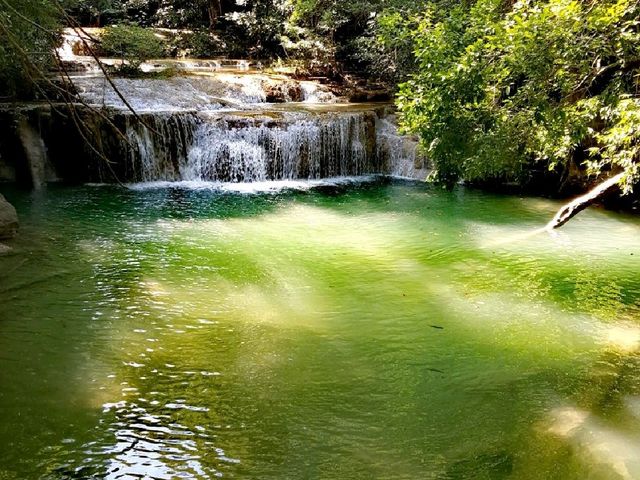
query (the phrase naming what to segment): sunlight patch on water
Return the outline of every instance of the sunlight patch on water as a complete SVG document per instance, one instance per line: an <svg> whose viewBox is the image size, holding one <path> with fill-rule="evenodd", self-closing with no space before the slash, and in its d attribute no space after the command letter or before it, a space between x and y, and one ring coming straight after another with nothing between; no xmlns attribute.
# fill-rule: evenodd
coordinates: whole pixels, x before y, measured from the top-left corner
<svg viewBox="0 0 640 480"><path fill-rule="evenodd" d="M576 429L582 426L590 415L589 412L575 408L569 407L565 407L561 408L557 408L550 412L550 425L547 430L550 433L565 438L569 437Z"/></svg>
<svg viewBox="0 0 640 480"><path fill-rule="evenodd" d="M629 353L640 350L640 326L631 324L619 324L621 325L608 326L604 327L605 331L605 343L622 352Z"/></svg>
<svg viewBox="0 0 640 480"><path fill-rule="evenodd" d="M249 284L241 285L218 276L210 278L206 286L163 285L162 290L165 302L177 308L183 315L183 325L193 324L192 319L203 318L224 320L227 325L250 323L277 325L281 328L301 328L317 330L323 328L319 312L327 311L328 306L321 296L308 287L302 286L294 287L288 281L285 285L275 279L271 287L258 284ZM146 292L151 295L157 295L155 288ZM158 282L146 282L147 285L158 285Z"/></svg>
<svg viewBox="0 0 640 480"><path fill-rule="evenodd" d="M624 398L624 403L627 410L636 420L640 420L640 396L636 395L629 395Z"/></svg>
<svg viewBox="0 0 640 480"><path fill-rule="evenodd" d="M186 221L177 220L163 221L156 226L172 234L174 241L181 243L197 238L200 245L208 245L212 248L226 248L238 241L242 242L242 253L266 268L272 277L287 278L292 272L285 270L298 259L302 261L311 258L323 259L328 265L333 261L341 261L341 257L350 262L365 261L389 271L399 270L406 273L409 263L421 269L396 243L405 232L410 236L413 231L411 214L398 214L372 213L360 216L347 213L339 213L308 205L296 205L248 219L239 218Z"/></svg>
<svg viewBox="0 0 640 480"><path fill-rule="evenodd" d="M598 319L583 315L566 312L553 303L542 300L535 301L521 298L510 292L471 293L445 285L429 286L428 291L438 299L438 303L449 311L451 320L455 318L459 328L463 328L478 341L491 345L502 350L511 350L516 356L528 355L542 362L552 362L563 361L570 357L592 351L605 342L606 335ZM536 338L535 343L530 340Z"/></svg>
<svg viewBox="0 0 640 480"><path fill-rule="evenodd" d="M487 250L499 249L503 251L518 254L523 252L534 253L548 257L560 254L567 256L569 251L575 256L586 255L594 255L607 258L624 258L630 261L639 261L633 255L640 255L640 228L636 225L631 225L608 218L601 212L583 212L583 218L576 219L562 229L549 233L543 228L537 228L535 223L531 222L531 230L523 230L522 225L499 225L475 221L469 222L468 229L480 249ZM603 245L611 244L613 238L616 246L609 249L603 249ZM596 220L605 220L605 225L597 224ZM637 238L630 234L633 230L637 233ZM540 216L541 223L545 220L545 216Z"/></svg>
<svg viewBox="0 0 640 480"><path fill-rule="evenodd" d="M565 440L570 446L580 462L586 465L596 466L589 478L611 478L610 474L612 470L620 480L633 480L640 477L640 460L637 455L640 450L640 437L628 434L608 426L594 415L584 410L568 406L555 409L550 414L548 432Z"/></svg>

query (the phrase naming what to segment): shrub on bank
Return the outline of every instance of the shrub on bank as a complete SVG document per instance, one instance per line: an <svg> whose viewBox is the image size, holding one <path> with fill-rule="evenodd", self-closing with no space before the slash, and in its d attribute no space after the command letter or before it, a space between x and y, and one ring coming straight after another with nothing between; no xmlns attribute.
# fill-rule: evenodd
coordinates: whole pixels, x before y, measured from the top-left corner
<svg viewBox="0 0 640 480"><path fill-rule="evenodd" d="M175 30L166 35L165 51L168 56L174 57L205 58L211 58L217 56L225 56L227 49L227 44L215 33L208 30Z"/></svg>
<svg viewBox="0 0 640 480"><path fill-rule="evenodd" d="M125 70L131 70L136 71L144 61L154 58L158 58L164 56L164 48L163 41L151 30L136 26L123 24L105 28L100 40L101 40L100 50L102 55L120 58L126 62Z"/></svg>

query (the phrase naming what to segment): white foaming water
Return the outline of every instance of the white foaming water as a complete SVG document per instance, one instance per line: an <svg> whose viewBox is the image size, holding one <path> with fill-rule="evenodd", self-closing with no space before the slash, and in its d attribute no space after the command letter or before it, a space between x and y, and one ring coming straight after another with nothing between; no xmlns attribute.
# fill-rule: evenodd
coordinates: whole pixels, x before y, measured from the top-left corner
<svg viewBox="0 0 640 480"><path fill-rule="evenodd" d="M170 112L160 113L156 112L152 115L145 115L144 121L155 133L138 121L131 115L125 116L125 128L128 144L123 147L127 151L128 165L131 171L128 178L134 178L141 181L166 180L180 180L180 169L192 146L193 134L199 123L199 118L193 114Z"/></svg>
<svg viewBox="0 0 640 480"><path fill-rule="evenodd" d="M416 138L399 135L393 116L383 117L376 120L377 150L377 155L385 159L388 167L387 173L391 176L402 178L415 179L426 179L430 172L425 163L425 158L419 153L419 142Z"/></svg>
<svg viewBox="0 0 640 480"><path fill-rule="evenodd" d="M206 78L192 77L176 77L169 79L131 79L117 78L112 80L126 100L138 112L151 112L219 110L225 108L241 109L246 108L246 104L261 101L260 93L249 85ZM128 108L104 77L83 77L72 79L83 101L93 106L105 106L123 110Z"/></svg>
<svg viewBox="0 0 640 480"><path fill-rule="evenodd" d="M300 86L302 91L304 103L337 103L341 100L326 87L316 82L308 81L300 81Z"/></svg>
<svg viewBox="0 0 640 480"><path fill-rule="evenodd" d="M182 172L182 178L189 180L203 179L250 182L278 179L319 178L367 173L367 155L362 142L366 134L366 128L362 114L348 114L318 119L305 118L284 123L264 122L233 126L234 120L224 120L220 122L202 124L195 133L193 146L190 151L186 168Z"/></svg>
<svg viewBox="0 0 640 480"><path fill-rule="evenodd" d="M127 153L127 165L123 174L126 181L145 182L167 181L249 183L284 180L303 180L380 174L413 179L425 179L429 171L421 165L415 142L398 136L393 125L384 119L376 118L372 111L314 114L306 112L254 112L226 114L215 113L171 112L144 114L145 126L130 115L124 115L127 143L122 147Z"/></svg>
<svg viewBox="0 0 640 480"><path fill-rule="evenodd" d="M56 50L61 60L66 61L71 61L76 59L76 56L73 51L73 46L79 39L76 35L68 34L64 34L61 46Z"/></svg>
<svg viewBox="0 0 640 480"><path fill-rule="evenodd" d="M225 108L246 109L257 104L264 104L267 99L266 90L274 86L292 86L299 85L304 103L317 104L336 104L340 99L325 86L311 81L298 82L282 79L275 79L259 74L245 74L217 73L205 76L177 76L165 79L140 79L114 78L113 82L134 109L141 112L168 111L188 111L217 110ZM82 100L90 105L110 107L123 110L128 108L103 75L73 77L73 82ZM284 97L292 100L285 92Z"/></svg>
<svg viewBox="0 0 640 480"><path fill-rule="evenodd" d="M129 142L127 146L130 170L128 177L140 181L176 181L257 182L273 180L317 179L329 177L382 173L382 168L376 164L374 123L368 113L351 113L319 115L285 113L277 118L233 115L220 116L168 113L156 114L144 116L155 133L127 115L126 131Z"/></svg>
<svg viewBox="0 0 640 480"><path fill-rule="evenodd" d="M184 181L170 182L166 181L144 182L130 184L126 186L135 191L158 190L169 188L175 188L189 190L203 190L221 192L248 194L276 193L288 190L299 191L308 191L323 186L344 186L370 183L378 179L379 175L364 175L356 176L337 177L313 180L277 180L258 182L238 183L201 181ZM90 184L94 186L102 186L105 184Z"/></svg>

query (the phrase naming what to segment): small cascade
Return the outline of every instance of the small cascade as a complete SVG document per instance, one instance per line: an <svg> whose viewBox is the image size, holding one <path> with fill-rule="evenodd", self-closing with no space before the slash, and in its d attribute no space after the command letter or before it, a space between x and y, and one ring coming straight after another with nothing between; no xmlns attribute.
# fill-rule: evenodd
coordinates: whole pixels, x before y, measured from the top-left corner
<svg viewBox="0 0 640 480"><path fill-rule="evenodd" d="M99 50L96 41L103 33L101 28L85 27L81 29L65 28L62 33L62 41L57 50L57 54L64 63L66 69L71 72L100 72L96 59L92 55L90 50ZM140 67L143 72L160 72L171 69L183 72L192 72L206 73L226 71L231 72L237 71L242 72L258 71L263 67L259 62L255 64L245 59L214 58L210 59L180 58L161 58L142 62ZM107 66L119 66L123 61L119 58L100 58L100 62Z"/></svg>
<svg viewBox="0 0 640 480"><path fill-rule="evenodd" d="M39 133L27 120L23 118L19 122L17 128L17 132L24 150L24 153L26 158L32 187L37 190L44 185L46 178L46 171L48 167L48 158L47 149L45 144Z"/></svg>
<svg viewBox="0 0 640 480"><path fill-rule="evenodd" d="M306 103L337 103L341 100L326 87L316 82L308 81L301 81L300 85L302 93L302 101Z"/></svg>
<svg viewBox="0 0 640 480"><path fill-rule="evenodd" d="M231 115L211 116L184 113L180 115L152 115L148 128L131 118L127 126L128 177L135 181L177 181L254 182L272 180L317 179L328 177L382 173L380 166L376 164L375 135L375 121L370 113L354 113L311 117L307 115L286 115L280 118L259 117L251 118Z"/></svg>
<svg viewBox="0 0 640 480"><path fill-rule="evenodd" d="M145 182L160 180L175 181L183 179L181 173L187 161L200 120L197 115L190 113L158 113L145 115L143 124L132 116L126 116L125 128L128 144L124 145L127 160L126 179Z"/></svg>
<svg viewBox="0 0 640 480"><path fill-rule="evenodd" d="M112 81L134 109L141 112L170 111L215 110L225 109L244 110L253 108L257 105L274 102L281 103L301 102L312 104L336 104L340 99L327 86L309 81L300 81L258 74L217 73L209 76L177 76L165 79L116 78ZM73 83L83 101L91 105L126 110L126 106L107 80L102 76L73 77Z"/></svg>
<svg viewBox="0 0 640 480"><path fill-rule="evenodd" d="M208 180L229 182L250 182L272 180L311 179L369 173L376 167L371 163L373 150L366 147L368 127L365 114L334 115L319 119L305 118L293 121L250 121L234 119L225 119L209 123L203 123L197 131L182 177L187 180Z"/></svg>
<svg viewBox="0 0 640 480"><path fill-rule="evenodd" d="M118 78L112 80L119 91L137 112L178 112L200 110L240 109L247 108L248 104L264 102L264 91L250 78L229 75L227 79L221 75L222 78L177 77L169 79L157 79L153 80ZM128 108L104 77L73 78L74 84L84 102L97 107L109 107L124 111Z"/></svg>
<svg viewBox="0 0 640 480"><path fill-rule="evenodd" d="M392 176L413 179L426 179L430 172L427 163L426 157L420 152L419 141L416 137L399 135L394 115L387 115L377 119L376 124L376 154L387 167L386 173Z"/></svg>

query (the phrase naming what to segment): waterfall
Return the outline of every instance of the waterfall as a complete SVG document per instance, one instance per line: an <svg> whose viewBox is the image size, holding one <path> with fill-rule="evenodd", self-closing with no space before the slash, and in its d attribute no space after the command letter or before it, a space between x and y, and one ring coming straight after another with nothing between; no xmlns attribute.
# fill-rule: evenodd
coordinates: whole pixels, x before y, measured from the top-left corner
<svg viewBox="0 0 640 480"><path fill-rule="evenodd" d="M311 180L377 174L424 179L428 173L416 139L399 135L390 105L336 103L338 99L328 86L317 82L296 80L286 76L257 73L218 72L213 75L177 76L165 79L119 78L113 80L137 114L131 113L104 77L88 75L72 77L78 95L87 106L73 107L90 133L79 131L73 116L64 114L64 110L34 105L18 138L6 142L6 158L13 158L12 144L23 146L25 159L20 161L30 168L34 184L60 179L83 182L141 182L174 181L247 183L269 181ZM0 127L6 125L5 131L13 132L15 123L10 115L3 119L0 114ZM33 161L34 144L42 151L46 161ZM27 171L14 161L12 172ZM34 171L33 165L45 165ZM0 174L9 170L2 166Z"/></svg>
<svg viewBox="0 0 640 480"><path fill-rule="evenodd" d="M155 60L142 69L153 71L169 67L189 73L162 78L113 78L119 94L102 75L75 75L72 79L78 95L84 103L109 112L125 135L118 135L97 116L89 114L98 145L113 162L107 167L94 159L89 171L90 180L112 181L114 176L125 182L185 181L246 183L279 180L307 180L331 177L380 174L423 179L428 173L416 139L398 134L392 110L383 104L348 104L339 86L312 80L305 80L249 67L247 60L208 59ZM77 32L67 29L59 54L67 61L82 62L88 58L75 55L82 52L83 45ZM132 115L118 94L123 95L139 116ZM54 144L56 134L49 134Z"/></svg>
<svg viewBox="0 0 640 480"><path fill-rule="evenodd" d="M125 152L126 164L122 170L125 181L142 182L165 181L203 181L244 183L277 180L301 180L373 174L381 174L406 178L425 179L429 172L415 138L399 135L394 122L383 113L379 117L371 111L312 114L305 112L286 112L256 113L252 116L242 112L232 113L210 112L157 112L143 115L144 124L131 115L124 116L127 142L120 148Z"/></svg>
<svg viewBox="0 0 640 480"><path fill-rule="evenodd" d="M187 166L182 177L188 180L206 180L244 182L272 180L313 179L335 176L358 175L367 172L370 158L364 145L367 126L363 114L336 115L324 120L305 119L283 124L262 123L233 126L230 120L203 124L197 132L194 145L190 152Z"/></svg>
<svg viewBox="0 0 640 480"><path fill-rule="evenodd" d="M400 135L397 128L394 115L386 115L376 120L376 154L383 163L387 164L386 173L391 176L414 179L426 179L429 173L429 169L426 163L426 158L419 152L419 140L415 137Z"/></svg>
<svg viewBox="0 0 640 480"><path fill-rule="evenodd" d="M395 126L380 110L367 109L347 111L266 110L260 111L182 111L141 113L137 116L127 112L111 112L108 118L88 109L82 110L83 123L90 129L95 150L87 145L70 116L57 111L36 109L23 121L23 125L0 153L15 161L0 165L0 174L17 176L17 172L30 172L33 186L60 179L77 182L112 182L116 180L129 183L166 181L213 182L245 183L284 180L315 180L332 177L346 177L376 174L422 179L426 178L428 171L415 139L399 135ZM7 116L0 125L14 125L13 117ZM8 150L11 145L22 146L17 150ZM113 125L117 126L121 133L115 132ZM44 152L36 157L32 152Z"/></svg>
<svg viewBox="0 0 640 480"><path fill-rule="evenodd" d="M273 180L316 179L328 177L383 173L376 163L374 120L371 113L361 112L326 115L290 114L277 118L236 116L232 115L216 116L190 113L146 115L145 120L149 128L129 117L126 127L128 140L127 155L134 181L178 180L232 182L251 182Z"/></svg>

